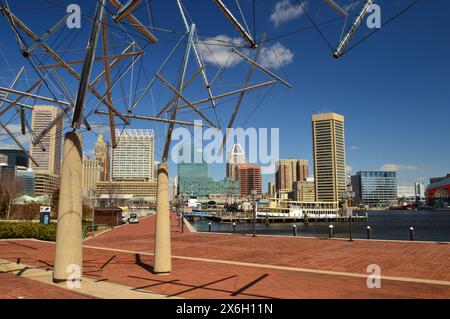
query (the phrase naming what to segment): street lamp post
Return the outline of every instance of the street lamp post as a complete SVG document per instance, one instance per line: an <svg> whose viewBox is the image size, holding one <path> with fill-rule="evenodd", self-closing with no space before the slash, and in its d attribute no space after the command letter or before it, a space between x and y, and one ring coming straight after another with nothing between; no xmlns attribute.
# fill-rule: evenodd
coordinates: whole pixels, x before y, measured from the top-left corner
<svg viewBox="0 0 450 319"><path fill-rule="evenodd" d="M180 204L181 208L181 232L184 233L184 212L183 207L185 195L183 194L181 198L181 206Z"/></svg>

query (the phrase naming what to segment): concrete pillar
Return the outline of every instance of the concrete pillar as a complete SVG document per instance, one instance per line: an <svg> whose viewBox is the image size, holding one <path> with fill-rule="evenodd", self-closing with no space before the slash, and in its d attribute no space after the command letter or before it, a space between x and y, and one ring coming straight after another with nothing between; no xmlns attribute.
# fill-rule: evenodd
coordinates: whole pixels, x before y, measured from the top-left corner
<svg viewBox="0 0 450 319"><path fill-rule="evenodd" d="M158 165L157 184L157 200L156 219L154 259L154 272L158 274L167 274L171 272L171 240L169 194L168 165L167 163L161 163Z"/></svg>
<svg viewBox="0 0 450 319"><path fill-rule="evenodd" d="M82 137L80 133L68 132L64 138L64 156L62 162L58 216L55 257L54 266L53 281L58 282L65 281L69 279L74 281L81 280L82 268L82 145Z"/></svg>

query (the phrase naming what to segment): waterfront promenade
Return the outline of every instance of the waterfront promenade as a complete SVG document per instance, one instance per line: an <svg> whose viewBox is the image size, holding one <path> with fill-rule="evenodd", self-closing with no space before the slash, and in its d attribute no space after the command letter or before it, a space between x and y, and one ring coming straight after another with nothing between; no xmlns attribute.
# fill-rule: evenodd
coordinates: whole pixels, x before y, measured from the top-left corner
<svg viewBox="0 0 450 319"><path fill-rule="evenodd" d="M173 271L171 275L157 276L152 273L154 216L141 220L140 224L121 226L84 242L84 272L86 289L68 290L64 284L54 285L27 277L27 272L34 269L24 269L23 264L42 270L42 275L51 274L55 244L33 240L0 240L0 259L5 266L0 266L0 298L83 298L88 297L111 298L111 291L117 291L116 298L125 297L138 298L145 294L149 297L214 298L450 298L450 245L445 243L430 243L356 240L356 241L266 236L253 237L236 234L192 233L185 227L185 233L180 233L177 220L173 219L172 230ZM376 264L381 266L381 289L369 289L366 284L367 276L367 265ZM96 285L110 283L109 293L103 293ZM44 284L50 289L41 289Z"/></svg>

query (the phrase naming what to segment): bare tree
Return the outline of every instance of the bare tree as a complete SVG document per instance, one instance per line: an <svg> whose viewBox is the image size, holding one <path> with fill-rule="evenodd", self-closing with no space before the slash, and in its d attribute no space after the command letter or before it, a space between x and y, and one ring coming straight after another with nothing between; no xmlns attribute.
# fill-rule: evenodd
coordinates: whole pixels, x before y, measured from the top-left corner
<svg viewBox="0 0 450 319"><path fill-rule="evenodd" d="M12 213L14 208L13 201L20 193L23 189L23 184L22 180L14 175L15 176L2 176L1 186L2 190L2 200L5 205L6 215L6 219L10 219Z"/></svg>

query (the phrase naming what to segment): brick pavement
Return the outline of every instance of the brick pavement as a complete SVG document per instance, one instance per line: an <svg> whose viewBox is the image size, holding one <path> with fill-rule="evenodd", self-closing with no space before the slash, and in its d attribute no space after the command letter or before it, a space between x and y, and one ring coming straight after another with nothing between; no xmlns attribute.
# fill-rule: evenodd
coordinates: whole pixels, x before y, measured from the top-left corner
<svg viewBox="0 0 450 319"><path fill-rule="evenodd" d="M84 258L84 275L104 281L108 281L159 294L187 298L450 298L450 249L448 245L433 243L422 243L374 241L354 241L277 237L251 237L239 235L190 233L186 227L182 235L175 220L172 224L173 271L169 276L157 276L152 273L154 216L141 220L141 224L127 225L85 241ZM53 261L54 244L30 240L10 241L0 241L0 259L14 261L19 258L24 264L51 269ZM381 265L382 276L394 277L382 281L382 289L368 289L366 283L366 269L369 264ZM437 284L420 282L433 279ZM0 289L0 297L5 294Z"/></svg>

